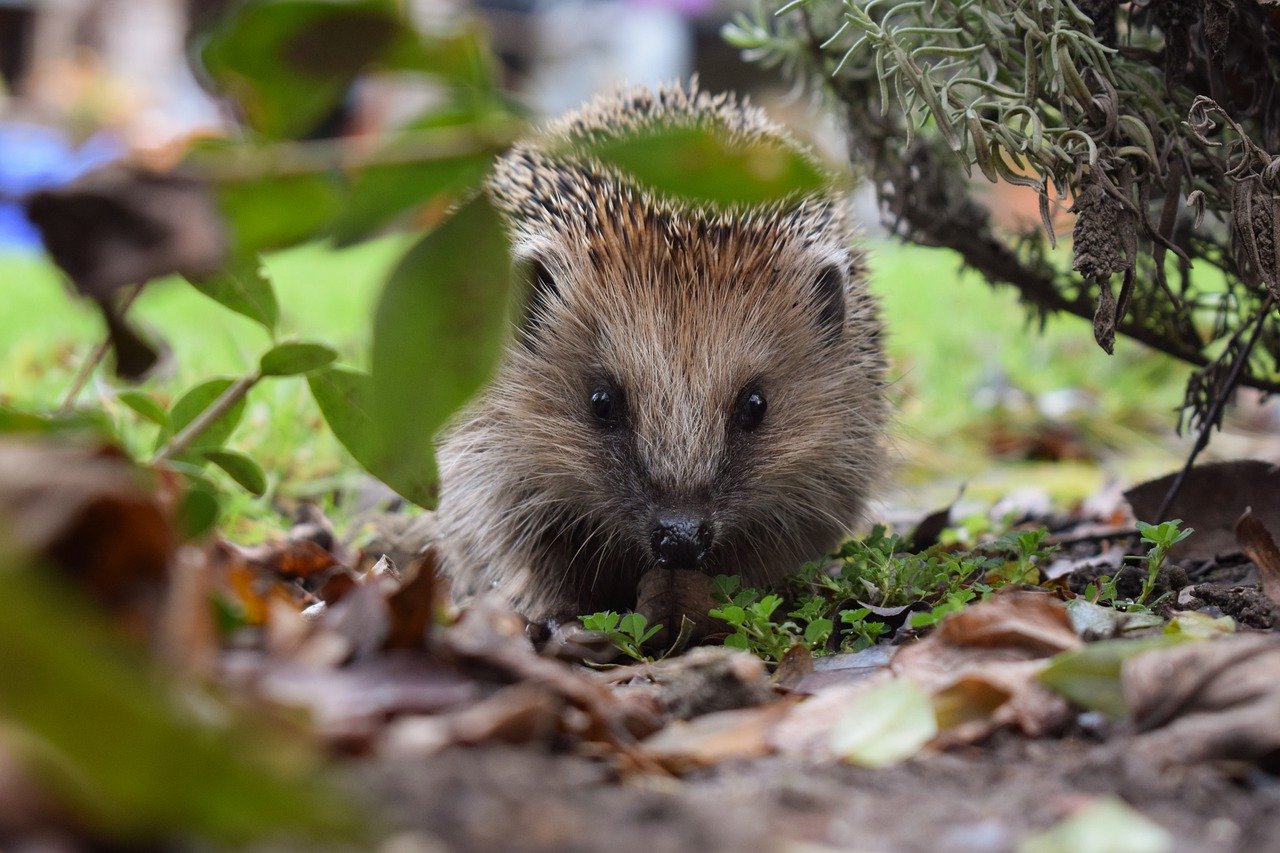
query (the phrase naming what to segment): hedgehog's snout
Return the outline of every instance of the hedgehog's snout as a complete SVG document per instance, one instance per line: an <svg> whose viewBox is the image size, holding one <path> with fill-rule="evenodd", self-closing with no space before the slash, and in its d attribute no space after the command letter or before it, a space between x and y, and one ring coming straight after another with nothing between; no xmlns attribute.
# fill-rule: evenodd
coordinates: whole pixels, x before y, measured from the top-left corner
<svg viewBox="0 0 1280 853"><path fill-rule="evenodd" d="M651 530L650 543L654 557L661 567L676 570L690 570L698 568L711 548L713 541L712 529L708 519L697 514L685 512L667 512L658 516Z"/></svg>

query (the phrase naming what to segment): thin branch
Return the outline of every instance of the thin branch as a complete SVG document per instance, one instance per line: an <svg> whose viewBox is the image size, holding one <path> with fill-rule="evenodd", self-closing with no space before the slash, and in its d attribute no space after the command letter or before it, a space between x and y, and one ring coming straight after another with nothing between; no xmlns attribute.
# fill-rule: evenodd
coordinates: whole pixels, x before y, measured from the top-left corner
<svg viewBox="0 0 1280 853"><path fill-rule="evenodd" d="M1268 295L1264 301L1255 321L1252 333L1233 364L1229 375L1203 418L1194 444L1184 465L1161 502L1153 523L1165 522L1169 511L1199 455L1208 445L1211 433L1220 420L1223 408L1228 400L1240 384L1240 376L1261 333L1274 302L1274 296Z"/></svg>
<svg viewBox="0 0 1280 853"><path fill-rule="evenodd" d="M381 146L362 150L347 140L292 141L211 151L193 159L186 167L194 176L216 183L232 183L383 166L414 165L478 154L490 154L503 150L518 138L520 125L503 121L479 131L471 127L443 128L403 132Z"/></svg>
<svg viewBox="0 0 1280 853"><path fill-rule="evenodd" d="M191 444L198 437L246 396L249 391L261 380L262 376L258 371L254 372L237 380L183 429L169 440L156 454L153 460L153 464L171 459L183 453Z"/></svg>
<svg viewBox="0 0 1280 853"><path fill-rule="evenodd" d="M67 413L73 410L76 401L88 381L111 347L111 340L109 334L93 349L86 360L82 363L59 408L62 413ZM141 292L143 282L131 286L121 300L118 310L119 316L123 317Z"/></svg>

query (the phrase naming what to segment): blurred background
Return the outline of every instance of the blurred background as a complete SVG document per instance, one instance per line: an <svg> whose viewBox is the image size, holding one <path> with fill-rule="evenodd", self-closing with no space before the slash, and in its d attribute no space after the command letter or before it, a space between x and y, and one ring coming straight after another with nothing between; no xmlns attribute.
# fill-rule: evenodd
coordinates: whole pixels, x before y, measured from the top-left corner
<svg viewBox="0 0 1280 853"><path fill-rule="evenodd" d="M888 511L928 509L952 501L962 488L977 512L1012 504L1069 504L1178 466L1188 444L1173 433L1188 369L1124 339L1110 358L1094 345L1082 322L1068 317L1032 325L1009 290L995 290L960 269L954 255L888 241L869 192L856 198L890 332L896 408L894 485L885 498ZM100 316L70 299L19 204L26 192L60 183L123 156L172 164L195 138L239 134L234 118L205 92L187 60L192 34L227 5L223 0L0 0L0 402L56 406L87 351L101 338ZM847 160L838 122L811 95L789 89L773 71L746 63L720 36L720 29L741 6L725 0L486 0L477 4L406 0L405 6L428 32L465 16L483 19L500 60L505 88L537 117L553 116L623 83L653 83L698 76L704 89L743 92L836 163ZM385 276L411 236L392 233L340 253L321 242L269 256L265 262L280 294L283 332L319 336L339 344L345 361L359 365L367 359L370 310ZM251 454L279 476L277 499L324 498L360 474L322 424L304 384L280 383L256 387L232 445ZM145 386L161 398L212 373L238 374L252 366L267 340L263 328L230 312L214 311L205 296L176 281L146 288L133 316L163 327L172 358ZM428 85L392 74L361 77L314 135L359 139L395 126L441 96ZM1210 455L1280 458L1273 441L1277 410L1252 397L1241 400ZM1038 217L1035 196L983 183L1007 223ZM236 509L233 533L252 540L270 508L246 496ZM105 375L88 388L110 412L113 392ZM1069 235L1070 214L1059 209L1055 224Z"/></svg>

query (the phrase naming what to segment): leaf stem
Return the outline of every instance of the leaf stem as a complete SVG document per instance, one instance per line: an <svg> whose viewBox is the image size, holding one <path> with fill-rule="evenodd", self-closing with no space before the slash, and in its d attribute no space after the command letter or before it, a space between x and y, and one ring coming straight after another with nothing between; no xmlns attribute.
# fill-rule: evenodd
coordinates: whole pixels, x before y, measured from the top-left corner
<svg viewBox="0 0 1280 853"><path fill-rule="evenodd" d="M90 378L111 347L111 339L109 333L95 347L80 367L60 406L60 412L67 413L72 410L77 399ZM128 289L119 306L119 316L123 317L142 290L142 283L136 283Z"/></svg>
<svg viewBox="0 0 1280 853"><path fill-rule="evenodd" d="M185 427L174 436L158 451L153 459L153 463L166 461L184 452L196 438L204 432L241 400L262 378L261 372L256 370L237 380Z"/></svg>

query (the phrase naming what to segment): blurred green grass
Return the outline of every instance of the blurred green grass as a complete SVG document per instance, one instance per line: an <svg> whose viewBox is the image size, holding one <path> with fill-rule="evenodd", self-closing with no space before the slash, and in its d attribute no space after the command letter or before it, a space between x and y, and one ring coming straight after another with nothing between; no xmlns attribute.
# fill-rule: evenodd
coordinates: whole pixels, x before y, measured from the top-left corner
<svg viewBox="0 0 1280 853"><path fill-rule="evenodd" d="M970 496L994 498L1013 485L1035 483L1060 499L1078 498L1115 473L1130 479L1163 471L1176 458L1167 442L1186 377L1186 368L1123 339L1111 357L1094 345L1088 323L1074 318L1054 318L1041 335L1008 288L992 289L973 275L961 273L952 255L941 251L881 243L872 246L873 287L883 300L894 382L896 479L908 504L926 504L961 481L970 482ZM57 272L38 256L0 256L0 278L8 294L0 325L0 401L49 409L60 402L78 365L103 333L96 313L68 296ZM380 285L411 238L399 234L340 251L314 244L268 257L266 266L276 285L282 313L280 336L320 339L338 348L346 364L366 365L371 313ZM270 343L266 330L214 303L178 279L149 284L132 312L169 344L173 356L166 371L148 380L143 388L168 401L203 378L248 372ZM276 495L316 495L353 476L358 468L325 427L303 380L264 381L251 394L246 415L231 444L256 458L272 476ZM1104 458L1106 463L993 466L987 452L995 432L1033 432L1050 419L1036 410L1037 402L1074 388L1074 407L1059 418ZM96 400L126 426L123 437L136 451L151 447L155 428L137 423L114 398L112 382L102 370L80 396L83 404ZM263 515L264 504L239 496L229 511L234 518Z"/></svg>

